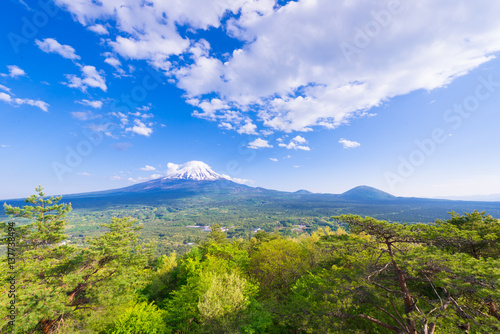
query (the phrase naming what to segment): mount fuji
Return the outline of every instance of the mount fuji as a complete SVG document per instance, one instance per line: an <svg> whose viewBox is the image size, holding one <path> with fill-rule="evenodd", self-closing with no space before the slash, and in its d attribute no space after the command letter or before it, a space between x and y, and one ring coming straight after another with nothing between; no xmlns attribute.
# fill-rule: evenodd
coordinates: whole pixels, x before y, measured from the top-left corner
<svg viewBox="0 0 500 334"><path fill-rule="evenodd" d="M235 182L228 176L219 174L212 170L210 166L201 161L191 161L181 165L169 164L169 171L164 176L147 181L122 188L86 193L65 195L66 198L76 199L93 197L94 198L115 197L114 200L118 200L116 196L132 198L134 194L140 201L146 197L153 200L158 199L188 197L199 195L206 195L206 196L227 194L246 193L278 193L277 191L269 190L262 188L256 188Z"/></svg>
<svg viewBox="0 0 500 334"><path fill-rule="evenodd" d="M163 179L182 179L186 180L207 181L211 181L223 179L228 179L228 177L224 177L221 175L215 172L205 163L201 161L191 161L179 166L174 167L174 171L172 171Z"/></svg>
<svg viewBox="0 0 500 334"><path fill-rule="evenodd" d="M368 186L359 186L341 194L313 193L306 190L300 190L296 192L287 192L249 186L236 182L228 176L216 173L206 163L199 161L192 161L179 165L170 163L164 176L122 188L86 193L64 195L63 200L72 203L75 208L95 210L107 210L111 208L127 207L131 205L164 207L181 203L191 208L206 208L229 207L237 215L246 215L258 217L265 211L268 218L280 214L288 216L319 215L331 216L335 214L350 213L372 216L378 218L410 222L420 222L431 221L437 218L446 219L449 211L461 212L485 211L496 217L500 217L500 202L476 202L441 200L435 199L398 197ZM10 200L10 204L23 204L23 200Z"/></svg>

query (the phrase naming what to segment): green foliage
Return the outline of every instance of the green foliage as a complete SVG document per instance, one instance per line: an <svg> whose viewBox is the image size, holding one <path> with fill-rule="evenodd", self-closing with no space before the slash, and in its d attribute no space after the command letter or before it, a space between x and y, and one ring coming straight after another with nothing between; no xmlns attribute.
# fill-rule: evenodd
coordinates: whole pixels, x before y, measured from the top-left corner
<svg viewBox="0 0 500 334"><path fill-rule="evenodd" d="M421 226L422 233L426 234L428 243L444 248L451 252L463 252L476 258L489 257L500 258L500 220L495 219L484 212L475 211L471 213L466 213L461 216L454 212L451 212L451 218L447 220L436 220L435 225L425 226Z"/></svg>
<svg viewBox="0 0 500 334"><path fill-rule="evenodd" d="M224 253L217 250L216 254L205 253L202 257L195 249L194 254L186 254L176 269L177 271L178 288L170 293L168 298L163 301L163 307L167 313L167 324L175 331L198 333L252 333L269 325L269 316L261 308L255 298L258 292L257 286L244 277L238 266L238 262L234 262L229 251L229 244L224 244ZM237 251L234 258L238 259ZM238 250L234 246L232 250ZM256 314L261 314L257 318Z"/></svg>
<svg viewBox="0 0 500 334"><path fill-rule="evenodd" d="M143 303L137 303L125 309L114 323L107 328L102 334L167 334L171 332L166 326L163 319L164 315L164 312L160 310L152 303L141 302Z"/></svg>
<svg viewBox="0 0 500 334"><path fill-rule="evenodd" d="M61 241L66 240L67 236L62 233L66 222L64 217L72 207L65 204L57 204L60 198L45 198L41 188L37 188L38 195L28 197L27 201L33 205L17 208L5 205L6 212L16 217L29 219L28 223L18 229L18 243L20 251L16 255L16 306L19 314L16 329L20 332L36 332L51 333L59 331L71 331L70 327L86 327L86 324L96 323L95 317L107 318L108 310L113 310L112 304L118 301L122 302L133 299L134 290L141 286L148 257L152 255L152 250L139 246L134 221L128 218L113 219L111 223L103 226L109 230L105 234L89 239L86 247L78 247ZM0 274L3 282L9 279L6 268L7 262L3 258L1 264L3 270ZM7 294L4 288L0 297L3 306L7 303ZM2 231L5 236L5 224L2 224ZM2 307L2 316L7 312Z"/></svg>
<svg viewBox="0 0 500 334"><path fill-rule="evenodd" d="M352 215L340 215L331 220L316 218L313 222L326 225L312 233L290 238L282 234L298 235L300 218L288 218L276 223L291 225L279 233L270 233L272 225L244 238L237 238L217 225L189 251L180 255L176 251L153 260L154 248L139 241L137 220L129 217L113 218L101 227L102 234L97 234L78 244L68 243L65 229L70 206L58 203L61 198L46 198L41 188L37 188L37 194L26 199L30 205L21 208L6 205L5 210L15 219L23 219L16 230L20 247L17 260L16 303L20 316L15 332L22 333L112 334L131 333L369 333L437 333L493 333L500 332L500 293L497 288L500 284L500 222L479 211L459 215L453 212L449 220L438 220L432 224L401 224ZM7 262L2 258L1 279L7 281ZM3 306L7 303L7 286L3 286L0 299ZM2 222L2 242L7 243L7 224ZM162 218L183 210L161 210ZM3 307L1 317L7 316ZM8 332L4 325L0 332Z"/></svg>
<svg viewBox="0 0 500 334"><path fill-rule="evenodd" d="M62 197L53 197L47 198L41 186L36 188L37 194L32 195L25 199L25 202L30 204L23 207L14 207L8 204L4 204L5 213L11 217L29 220L29 223L21 226L17 228L18 250L20 255L24 252L29 250L40 249L44 247L54 245L67 239L64 230L67 223L65 218L71 210L71 204L58 203ZM5 223L1 223L0 227L4 232L6 228ZM5 243L5 239L2 239L3 243Z"/></svg>
<svg viewBox="0 0 500 334"><path fill-rule="evenodd" d="M273 296L280 298L288 293L292 284L308 270L310 266L307 252L303 246L297 242L289 239L277 238L259 244L256 251L252 253L250 261L249 273L259 281L261 288L262 296Z"/></svg>

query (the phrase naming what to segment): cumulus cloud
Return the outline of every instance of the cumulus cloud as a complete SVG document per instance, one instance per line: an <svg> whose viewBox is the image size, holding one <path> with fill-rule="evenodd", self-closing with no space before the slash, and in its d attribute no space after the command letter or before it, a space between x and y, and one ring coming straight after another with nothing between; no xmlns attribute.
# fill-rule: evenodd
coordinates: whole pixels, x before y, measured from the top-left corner
<svg viewBox="0 0 500 334"><path fill-rule="evenodd" d="M114 75L118 77L124 76L127 76L125 70L123 70L122 65L120 61L115 55L110 52L105 52L103 55L107 58L103 61L106 63L113 67L114 67L117 72L118 73Z"/></svg>
<svg viewBox="0 0 500 334"><path fill-rule="evenodd" d="M153 171L157 169L154 167L149 165L145 165L145 166L140 168L140 170L145 171Z"/></svg>
<svg viewBox="0 0 500 334"><path fill-rule="evenodd" d="M45 102L40 100L36 100L25 98L15 98L8 94L1 92L0 93L0 101L2 101L10 104L14 106L27 105L29 105L37 107L43 111L47 112L49 107L49 104Z"/></svg>
<svg viewBox="0 0 500 334"><path fill-rule="evenodd" d="M100 109L102 107L103 103L102 101L92 101L84 99L80 101L74 101L77 103L84 105L89 106L96 109Z"/></svg>
<svg viewBox="0 0 500 334"><path fill-rule="evenodd" d="M248 147L252 149L266 148L270 148L274 147L267 142L269 141L259 138L256 139L248 144Z"/></svg>
<svg viewBox="0 0 500 334"><path fill-rule="evenodd" d="M218 122L223 128L248 133L254 130L240 113L253 112L253 124L283 131L309 131L314 127L335 128L355 117L368 117L367 110L380 105L394 97L420 89L431 90L445 85L492 59L494 54L500 50L500 21L495 14L500 11L500 3L493 0L481 0L481 5L466 0L448 1L401 1L396 9L392 0L373 1L367 0L336 2L328 0L315 0L291 1L281 6L270 0L175 0L175 2L130 0L125 7L113 0L90 1L56 0L57 4L71 12L81 24L86 26L98 21L114 20L119 34L108 41L114 52L127 59L144 60L174 78L178 87L184 90L188 101L196 101L194 116ZM179 34L178 26L188 27L194 31L212 28L220 28L238 41L239 48L229 51L224 58L213 52L208 41L187 39Z"/></svg>
<svg viewBox="0 0 500 334"><path fill-rule="evenodd" d="M237 132L241 134L256 134L257 132L256 133L257 126L250 121L248 121L238 129Z"/></svg>
<svg viewBox="0 0 500 334"><path fill-rule="evenodd" d="M47 38L42 41L38 40L39 39L35 40L36 45L43 51L47 53L54 53L58 54L63 57L68 59L75 60L80 59L80 56L77 55L74 48L68 45L63 45L58 42L52 38Z"/></svg>
<svg viewBox="0 0 500 334"><path fill-rule="evenodd" d="M81 68L82 74L82 78L75 75L69 74L65 75L69 82L65 83L68 87L79 89L86 93L88 87L99 88L105 92L107 91L106 80L102 75L104 71L97 71L94 66L84 66Z"/></svg>
<svg viewBox="0 0 500 334"><path fill-rule="evenodd" d="M287 144L283 143L283 139L282 138L278 145L281 147L284 147L288 149L310 151L309 147L305 145L302 145L307 143L307 140L303 137L299 135L295 137Z"/></svg>
<svg viewBox="0 0 500 334"><path fill-rule="evenodd" d="M491 6L499 8L498 4L487 0L489 9L480 9L464 0L458 3L426 1L425 7L415 1L402 4L400 9L391 14L388 1L380 2L360 1L343 6L326 0L293 2L267 15L229 20L234 34L246 42L246 47L233 52L230 59L216 67L217 58L199 59L179 76L179 86L202 102L204 95L214 96L213 86L226 103L239 105L243 108L258 104L257 113L264 125L283 131L308 131L312 125L333 128L397 95L402 95L418 89L433 89L442 86L492 58L492 54L500 49L500 24L491 13ZM198 77L200 72L206 74L206 82L214 82L205 90L192 79ZM369 32L363 44L364 30L377 25L378 33ZM387 22L378 23L382 11L388 13ZM447 31L454 31L452 38Z"/></svg>
<svg viewBox="0 0 500 334"><path fill-rule="evenodd" d="M121 63L117 58L110 56L109 57L105 59L105 62L110 65L116 68L120 68L121 64Z"/></svg>
<svg viewBox="0 0 500 334"><path fill-rule="evenodd" d="M0 101L2 101L10 103L12 100L11 96L5 93L1 92L0 93Z"/></svg>
<svg viewBox="0 0 500 334"><path fill-rule="evenodd" d="M344 149L355 148L360 146L361 144L357 142L348 140L343 138L342 137L339 141L340 144L342 144Z"/></svg>
<svg viewBox="0 0 500 334"><path fill-rule="evenodd" d="M279 160L275 158L270 158L268 159L274 162L277 162Z"/></svg>
<svg viewBox="0 0 500 334"><path fill-rule="evenodd" d="M8 74L2 73L0 73L1 76L6 77L8 76L14 78L22 76L26 76L26 74L24 70L15 65L8 65L7 67L9 72Z"/></svg>
<svg viewBox="0 0 500 334"><path fill-rule="evenodd" d="M137 119L135 120L134 121L134 126L132 127L126 128L126 131L128 131L141 135L148 137L153 133L153 130L141 121ZM151 126L151 123L149 123L149 126Z"/></svg>
<svg viewBox="0 0 500 334"><path fill-rule="evenodd" d="M170 69L171 63L168 57L179 55L186 51L190 46L190 41L179 34L178 26L186 26L196 29L206 29L220 26L220 21L227 12L237 13L246 2L246 0L215 0L211 1L199 0L176 0L168 2L160 0L151 0L146 3L141 0L129 0L125 6L113 0L102 0L97 3L92 1L78 2L71 0L55 0L57 4L72 13L82 25L88 25L98 20L106 20L111 18L117 22L116 27L123 34L107 41L115 52L128 59L144 59L156 68L166 70Z"/></svg>
<svg viewBox="0 0 500 334"><path fill-rule="evenodd" d="M100 24L94 24L96 25L89 26L88 29L100 35L108 35L109 33L106 27Z"/></svg>
<svg viewBox="0 0 500 334"><path fill-rule="evenodd" d="M167 176L170 175L174 174L179 170L180 166L179 164L174 164L176 163L169 162L167 165Z"/></svg>

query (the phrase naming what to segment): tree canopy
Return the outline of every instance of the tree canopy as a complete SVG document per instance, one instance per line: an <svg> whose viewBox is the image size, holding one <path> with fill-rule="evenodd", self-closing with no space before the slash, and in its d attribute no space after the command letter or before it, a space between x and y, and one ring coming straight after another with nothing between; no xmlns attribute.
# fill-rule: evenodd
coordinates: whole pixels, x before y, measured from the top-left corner
<svg viewBox="0 0 500 334"><path fill-rule="evenodd" d="M40 186L36 195L28 197L24 207L5 206L5 210L17 224L14 230L17 240L16 264L17 268L15 300L18 313L13 333L98 333L102 334L145 333L396 333L418 334L451 333L500 333L500 291L500 221L484 213L476 211L460 215L451 211L449 219L427 224L402 224L353 215L343 215L334 217L345 229L321 228L307 235L291 237L260 230L249 238L229 238L219 225L213 225L210 233L185 254L169 253L153 259L154 249L150 244L139 242L138 235L141 226L131 217L113 218L103 225L104 233L88 238L84 244L73 244L65 229L71 205L62 203L60 197L46 197ZM12 224L4 222L0 224L3 245L9 243ZM1 278L6 284L10 280L7 257L1 260ZM4 285L0 299L3 306L9 304L9 284ZM12 332L6 321L0 327L2 333ZM2 319L8 320L7 308L2 308Z"/></svg>

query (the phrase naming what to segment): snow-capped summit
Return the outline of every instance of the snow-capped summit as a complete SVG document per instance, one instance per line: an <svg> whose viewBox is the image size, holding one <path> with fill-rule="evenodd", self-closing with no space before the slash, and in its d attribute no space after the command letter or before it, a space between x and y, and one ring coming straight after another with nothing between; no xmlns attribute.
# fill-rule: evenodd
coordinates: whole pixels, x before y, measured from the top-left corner
<svg viewBox="0 0 500 334"><path fill-rule="evenodd" d="M218 174L211 169L207 164L201 161L191 161L181 165L169 164L169 172L164 179L176 179L195 180L199 181L204 180L212 181L214 180L225 179L222 175Z"/></svg>

